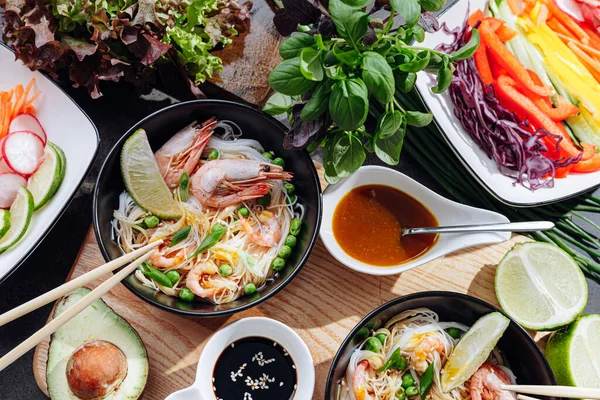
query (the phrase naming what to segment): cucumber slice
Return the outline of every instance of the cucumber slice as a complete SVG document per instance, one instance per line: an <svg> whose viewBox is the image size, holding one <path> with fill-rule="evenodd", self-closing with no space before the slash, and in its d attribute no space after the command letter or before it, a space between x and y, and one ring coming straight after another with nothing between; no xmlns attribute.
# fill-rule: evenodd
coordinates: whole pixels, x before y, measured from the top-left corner
<svg viewBox="0 0 600 400"><path fill-rule="evenodd" d="M0 253L2 253L17 243L24 235L30 224L34 209L34 200L32 194L23 186L18 191L17 196L10 209L11 220L10 223L11 225L9 229L0 240Z"/></svg>
<svg viewBox="0 0 600 400"><path fill-rule="evenodd" d="M62 182L63 177L62 162L60 155L54 146L48 145L45 150L45 158L43 162L34 174L28 179L27 187L33 196L34 200L34 209L37 210L44 206L53 196Z"/></svg>
<svg viewBox="0 0 600 400"><path fill-rule="evenodd" d="M7 233L10 228L10 212L7 210L0 210L0 240Z"/></svg>

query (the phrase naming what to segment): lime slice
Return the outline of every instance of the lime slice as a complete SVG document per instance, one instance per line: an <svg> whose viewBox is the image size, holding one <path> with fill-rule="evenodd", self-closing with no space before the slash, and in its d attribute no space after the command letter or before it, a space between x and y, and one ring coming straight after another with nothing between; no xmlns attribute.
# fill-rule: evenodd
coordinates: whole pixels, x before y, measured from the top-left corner
<svg viewBox="0 0 600 400"><path fill-rule="evenodd" d="M7 210L0 210L0 240L7 233L10 228L10 212Z"/></svg>
<svg viewBox="0 0 600 400"><path fill-rule="evenodd" d="M61 164L61 174L62 178L59 187L63 180L66 174L67 160L64 151L57 145L51 142L46 143L50 146L54 148L58 154L60 158Z"/></svg>
<svg viewBox="0 0 600 400"><path fill-rule="evenodd" d="M441 376L441 385L443 392L447 392L455 388L470 378L487 359L506 329L510 325L510 320L499 312L493 312L482 317L470 328L460 340L449 357L445 365L443 373Z"/></svg>
<svg viewBox="0 0 600 400"><path fill-rule="evenodd" d="M125 142L121 154L121 169L126 189L139 206L162 219L177 219L181 217L181 211L174 200L171 192L165 183L160 172L155 158L149 143L146 133L143 129L139 129Z"/></svg>
<svg viewBox="0 0 600 400"><path fill-rule="evenodd" d="M34 200L32 195L25 187L21 187L17 193L17 195L10 209L11 220L9 229L0 240L0 253L4 252L18 242L23 237L29 226L34 209Z"/></svg>
<svg viewBox="0 0 600 400"><path fill-rule="evenodd" d="M600 315L595 314L583 316L566 328L552 334L548 341L546 348L546 356L553 370L559 385L565 385L592 388L600 388Z"/></svg>
<svg viewBox="0 0 600 400"><path fill-rule="evenodd" d="M534 330L553 330L570 323L582 312L587 302L587 284L583 274L575 262L565 251L551 244L534 242L528 242L515 245L504 257L499 264L496 272L495 281L496 295L504 311L524 327Z"/></svg>
<svg viewBox="0 0 600 400"><path fill-rule="evenodd" d="M55 147L48 145L45 150L45 157L43 162L32 176L28 180L27 187L33 196L34 200L34 208L37 210L44 206L53 196L62 182L63 177L62 172L62 160Z"/></svg>

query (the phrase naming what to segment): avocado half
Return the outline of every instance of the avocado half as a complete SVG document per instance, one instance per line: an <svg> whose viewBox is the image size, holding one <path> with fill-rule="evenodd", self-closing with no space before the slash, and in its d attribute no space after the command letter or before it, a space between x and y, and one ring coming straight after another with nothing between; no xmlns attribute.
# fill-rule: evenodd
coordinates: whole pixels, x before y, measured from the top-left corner
<svg viewBox="0 0 600 400"><path fill-rule="evenodd" d="M139 399L146 384L149 368L146 348L135 329L124 319L113 311L103 300L99 299L57 330L51 337L46 372L48 392L51 398L57 400L102 399L119 400ZM65 311L91 291L85 287L74 291L59 301L53 314L53 319Z"/></svg>

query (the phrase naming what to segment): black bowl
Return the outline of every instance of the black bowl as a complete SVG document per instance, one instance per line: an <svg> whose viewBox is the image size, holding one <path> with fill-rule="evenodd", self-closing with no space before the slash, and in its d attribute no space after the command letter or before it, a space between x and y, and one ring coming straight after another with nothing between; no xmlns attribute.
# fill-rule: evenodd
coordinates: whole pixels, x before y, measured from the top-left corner
<svg viewBox="0 0 600 400"><path fill-rule="evenodd" d="M509 318L505 313L490 304L471 296L450 292L439 292L433 291L418 293L401 297L388 302L377 308L360 321L344 340L335 356L329 371L325 392L324 400L336 400L338 385L344 375L352 353L364 340L366 332L384 324L394 316L406 310L422 307L429 308L438 314L441 321L447 322L452 321L471 326L483 315L493 312L500 312ZM543 353L536 343L523 328L511 319L511 323L497 345L506 355L511 369L516 376L518 384L557 385L553 373ZM547 398L551 400L558 400L555 398Z"/></svg>
<svg viewBox="0 0 600 400"><path fill-rule="evenodd" d="M120 169L120 155L123 144L136 130L143 128L147 133L154 152L179 130L195 120L204 121L214 116L218 119L230 120L238 124L244 132L244 137L257 140L266 148L285 158L287 170L294 173L293 181L299 200L306 206L302 230L292 256L288 260L286 268L280 272L274 280L268 283L252 296L245 296L231 303L219 305L198 301L187 303L145 287L131 274L124 282L125 286L142 299L162 309L181 314L195 316L222 316L238 312L254 306L274 295L294 278L306 261L316 241L320 227L322 203L319 179L315 168L307 151L286 151L281 144L286 128L273 118L251 107L233 102L216 100L198 100L171 105L147 117L132 127L115 145L105 160L98 177L95 189L93 207L94 229L102 254L107 261L117 258L121 255L119 248L111 237L111 222L113 218L113 210L117 209L119 195L125 190Z"/></svg>

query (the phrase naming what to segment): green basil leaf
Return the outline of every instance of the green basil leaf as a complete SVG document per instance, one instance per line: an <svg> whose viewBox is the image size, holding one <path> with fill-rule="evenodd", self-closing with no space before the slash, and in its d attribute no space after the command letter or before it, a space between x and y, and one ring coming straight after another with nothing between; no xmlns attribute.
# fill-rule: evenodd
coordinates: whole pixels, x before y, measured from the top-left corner
<svg viewBox="0 0 600 400"><path fill-rule="evenodd" d="M477 29L472 29L471 36L470 40L461 48L450 54L450 58L454 61L462 60L470 57L474 54L478 47L480 42L480 37L479 33Z"/></svg>
<svg viewBox="0 0 600 400"><path fill-rule="evenodd" d="M434 12L441 11L444 7L446 3L446 0L419 0L420 4L421 7L427 11L432 12Z"/></svg>
<svg viewBox="0 0 600 400"><path fill-rule="evenodd" d="M395 134L400 128L402 124L404 119L404 115L398 110L391 110L381 115L378 122L379 137L382 139L385 139Z"/></svg>
<svg viewBox="0 0 600 400"><path fill-rule="evenodd" d="M344 48L339 44L334 45L332 50L334 55L338 61L344 64L348 65L352 67L357 66L360 62L360 58L361 54L358 50L352 49L348 46Z"/></svg>
<svg viewBox="0 0 600 400"><path fill-rule="evenodd" d="M301 61L300 66L300 70L306 79L313 81L322 81L324 76L324 71L321 60L321 51L310 48L304 48L301 53L300 59Z"/></svg>
<svg viewBox="0 0 600 400"><path fill-rule="evenodd" d="M332 150L332 160L333 168L335 168L338 177L344 177L353 173L364 163L366 156L363 145L359 138L352 132L342 132L335 138Z"/></svg>
<svg viewBox="0 0 600 400"><path fill-rule="evenodd" d="M368 5L373 1L371 0L342 0L344 3L352 7L358 8L362 8Z"/></svg>
<svg viewBox="0 0 600 400"><path fill-rule="evenodd" d="M383 40L373 48L373 51L385 57L386 56L390 53L392 46L392 45L391 41L387 40Z"/></svg>
<svg viewBox="0 0 600 400"><path fill-rule="evenodd" d="M304 106L300 114L300 118L305 121L312 121L318 119L323 113L327 111L328 107L331 88L329 81L326 81L321 84L313 91L311 96Z"/></svg>
<svg viewBox="0 0 600 400"><path fill-rule="evenodd" d="M329 0L329 9L333 23L335 24L338 34L352 44L353 47L357 49L359 46L363 37L367 31L368 27L368 17L366 13L360 9L348 5L341 0Z"/></svg>
<svg viewBox="0 0 600 400"><path fill-rule="evenodd" d="M279 47L279 52L283 59L289 59L300 56L303 49L307 47L311 47L316 43L313 37L305 33L296 33L291 36L287 38L282 41Z"/></svg>
<svg viewBox="0 0 600 400"><path fill-rule="evenodd" d="M449 59L447 57L443 57L443 61L437 73L438 78L437 85L432 88L432 92L438 94L443 92L449 87L452 82L453 72Z"/></svg>
<svg viewBox="0 0 600 400"><path fill-rule="evenodd" d="M314 37L316 44L319 49L325 51L329 51L328 46L326 46L324 42L321 34L315 34Z"/></svg>
<svg viewBox="0 0 600 400"><path fill-rule="evenodd" d="M333 165L333 160L332 156L333 152L334 141L332 137L328 137L326 141L325 145L323 149L323 162L325 173L324 175L327 182L331 184L334 184L338 182L340 178L339 178L335 169Z"/></svg>
<svg viewBox="0 0 600 400"><path fill-rule="evenodd" d="M397 71L394 73L395 83L396 89L403 93L407 93L411 91L414 87L417 79L416 73L410 72L405 72Z"/></svg>
<svg viewBox="0 0 600 400"><path fill-rule="evenodd" d="M384 139L377 135L376 135L374 143L375 152L379 159L389 165L393 166L398 164L400 160L400 154L402 149L405 132L402 126L394 135Z"/></svg>
<svg viewBox="0 0 600 400"><path fill-rule="evenodd" d="M420 43L424 41L425 37L425 30L418 24L411 27L410 32L411 35L414 40Z"/></svg>
<svg viewBox="0 0 600 400"><path fill-rule="evenodd" d="M354 130L364 123L367 117L369 104L368 99L368 91L366 85L362 80L356 78L337 81L333 86L329 101L329 112L333 121L340 128L347 131Z"/></svg>
<svg viewBox="0 0 600 400"><path fill-rule="evenodd" d="M424 113L416 111L407 111L405 116L407 124L413 126L419 127L423 127L429 125L433 119L433 113Z"/></svg>
<svg viewBox="0 0 600 400"><path fill-rule="evenodd" d="M399 69L404 72L418 72L422 70L429 64L430 58L430 51L420 51L416 56L411 62L399 65Z"/></svg>
<svg viewBox="0 0 600 400"><path fill-rule="evenodd" d="M343 69L344 68L340 65L332 65L334 66L326 67L325 69L325 73L328 78L332 80L343 80L347 78L347 76Z"/></svg>
<svg viewBox="0 0 600 400"><path fill-rule="evenodd" d="M427 368L420 378L419 393L422 400L425 400L427 394L431 388L433 382L434 368L434 362L432 362Z"/></svg>
<svg viewBox="0 0 600 400"><path fill-rule="evenodd" d="M277 116L288 112L291 108L291 106L289 107L272 107L264 108L262 111L271 116Z"/></svg>
<svg viewBox="0 0 600 400"><path fill-rule="evenodd" d="M377 53L372 51L363 52L363 58L361 63L362 73L362 78L371 93L383 104L389 103L393 98L395 83L392 69L384 57Z"/></svg>
<svg viewBox="0 0 600 400"><path fill-rule="evenodd" d="M429 73L436 74L443 63L443 59L442 58L439 54L435 53L431 53L430 55L430 59L429 63L425 69L423 70Z"/></svg>
<svg viewBox="0 0 600 400"><path fill-rule="evenodd" d="M398 12L404 19L406 25L411 26L415 25L419 21L421 12L421 6L417 0L391 0L390 2L394 10Z"/></svg>
<svg viewBox="0 0 600 400"><path fill-rule="evenodd" d="M295 101L290 97L277 92L275 92L268 100L263 109L263 111L269 115L273 116L280 115L289 111L290 111Z"/></svg>
<svg viewBox="0 0 600 400"><path fill-rule="evenodd" d="M302 94L308 91L314 86L315 82L305 78L300 69L300 57L296 57L291 59L285 60L274 68L271 72L268 79L269 85L275 90L283 94L292 96Z"/></svg>

